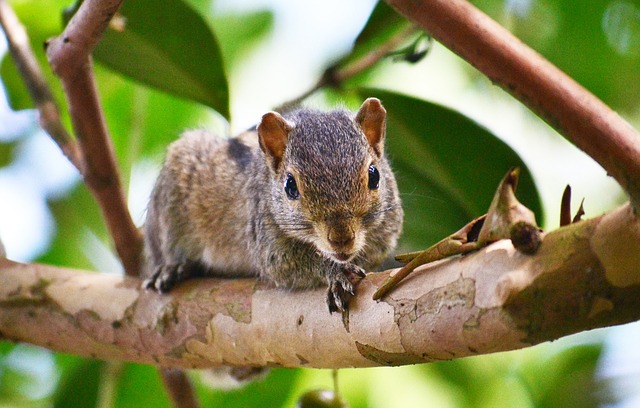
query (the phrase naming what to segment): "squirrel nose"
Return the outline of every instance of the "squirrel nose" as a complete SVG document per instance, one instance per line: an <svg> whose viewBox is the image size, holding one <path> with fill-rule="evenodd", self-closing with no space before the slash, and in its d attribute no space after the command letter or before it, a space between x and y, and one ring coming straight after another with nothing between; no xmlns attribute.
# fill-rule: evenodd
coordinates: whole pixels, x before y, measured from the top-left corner
<svg viewBox="0 0 640 408"><path fill-rule="evenodd" d="M330 228L327 238L330 244L336 252L349 252L349 251L353 245L355 238L355 234L352 228L348 227L341 228Z"/></svg>

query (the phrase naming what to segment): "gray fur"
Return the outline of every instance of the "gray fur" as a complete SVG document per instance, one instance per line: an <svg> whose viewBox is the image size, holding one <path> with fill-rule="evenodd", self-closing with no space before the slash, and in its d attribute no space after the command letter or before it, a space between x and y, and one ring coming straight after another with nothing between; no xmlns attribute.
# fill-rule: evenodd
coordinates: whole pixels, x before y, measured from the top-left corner
<svg viewBox="0 0 640 408"><path fill-rule="evenodd" d="M322 112L302 109L284 115L284 119L294 125L287 138L285 152L276 169L269 165L269 151L260 148L258 132L250 131L228 141L204 131L189 131L170 146L165 163L151 196L145 229L147 264L145 286L165 292L180 281L195 275L230 277L262 276L285 288L300 289L329 285L328 302L330 311L345 310L358 282L364 273L380 264L394 247L401 230L403 214L394 176L384 155L378 156L349 112L341 111ZM283 191L288 172L294 174L301 193L300 200L291 201ZM366 171L372 162L380 173L380 185L376 191L369 191ZM335 251L349 255L347 260L336 259L330 252ZM327 235L335 239L327 241Z"/></svg>

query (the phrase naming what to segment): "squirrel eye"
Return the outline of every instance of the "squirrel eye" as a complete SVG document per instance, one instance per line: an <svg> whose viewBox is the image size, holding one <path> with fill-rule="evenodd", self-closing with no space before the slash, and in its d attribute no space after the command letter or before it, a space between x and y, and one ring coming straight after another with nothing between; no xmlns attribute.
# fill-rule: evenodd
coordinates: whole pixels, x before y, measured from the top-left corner
<svg viewBox="0 0 640 408"><path fill-rule="evenodd" d="M284 189L287 196L290 200L296 200L300 198L300 195L298 189L297 184L293 175L289 173L287 173L287 177L285 183Z"/></svg>
<svg viewBox="0 0 640 408"><path fill-rule="evenodd" d="M370 190L374 190L378 189L379 185L380 175L378 170L373 163L369 166L368 173L368 187Z"/></svg>

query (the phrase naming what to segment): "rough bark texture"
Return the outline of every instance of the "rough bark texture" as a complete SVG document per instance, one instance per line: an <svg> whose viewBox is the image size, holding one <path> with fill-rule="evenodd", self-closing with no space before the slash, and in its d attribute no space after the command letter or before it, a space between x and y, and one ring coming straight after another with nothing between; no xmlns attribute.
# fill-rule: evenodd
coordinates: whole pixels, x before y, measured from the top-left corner
<svg viewBox="0 0 640 408"><path fill-rule="evenodd" d="M640 225L628 204L607 215L562 228L547 235L536 255L528 256L516 251L508 240L498 242L470 255L441 261L418 270L378 303L370 298L389 272L370 275L361 282L346 325L338 314L330 315L326 310L324 290L290 293L253 280L195 280L185 283L166 296L141 290L139 279L109 274L95 274L41 265L26 265L0 259L0 338L37 344L51 349L104 359L125 360L181 368L209 367L222 364L263 366L358 367L420 363L521 348L584 330L640 320Z"/></svg>

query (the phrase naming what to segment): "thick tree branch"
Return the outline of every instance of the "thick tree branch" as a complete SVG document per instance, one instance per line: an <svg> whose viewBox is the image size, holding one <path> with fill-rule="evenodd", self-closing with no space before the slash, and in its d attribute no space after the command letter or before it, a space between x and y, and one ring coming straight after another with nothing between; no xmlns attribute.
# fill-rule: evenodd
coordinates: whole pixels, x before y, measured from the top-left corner
<svg viewBox="0 0 640 408"><path fill-rule="evenodd" d="M92 274L40 265L23 265L0 259L0 337L37 344L56 350L104 359L125 360L178 368L205 367L223 364L264 366L357 367L419 363L521 348L585 330L630 322L640 318L640 224L628 204L607 215L567 226L547 235L536 255L526 256L515 250L508 240L499 241L473 254L428 265L407 278L394 292L375 303L370 296L390 272L371 274L363 280L352 303L347 327L339 315L327 313L324 289L298 293L274 288L254 280L194 280L186 282L167 295L141 290L139 279L108 274Z"/></svg>
<svg viewBox="0 0 640 408"><path fill-rule="evenodd" d="M68 133L60 121L59 110L30 45L26 31L9 4L6 0L0 0L0 22L6 37L10 53L22 77L39 113L39 122L41 126L61 149L63 153L76 168L82 169L82 156L75 142Z"/></svg>
<svg viewBox="0 0 640 408"><path fill-rule="evenodd" d="M47 44L47 56L54 71L61 79L74 129L85 158L84 167L81 171L88 186L97 198L119 255L127 274L135 276L139 274L141 258L142 239L130 216L118 172L111 142L100 103L92 66L91 53L101 37L111 18L119 8L122 0L85 0L60 36L52 39Z"/></svg>
<svg viewBox="0 0 640 408"><path fill-rule="evenodd" d="M640 135L625 121L601 101L548 61L520 41L509 32L465 0L386 0L393 8L425 30L436 39L476 67L494 82L509 92L545 120L569 140L596 160L629 194L636 209L640 209Z"/></svg>

